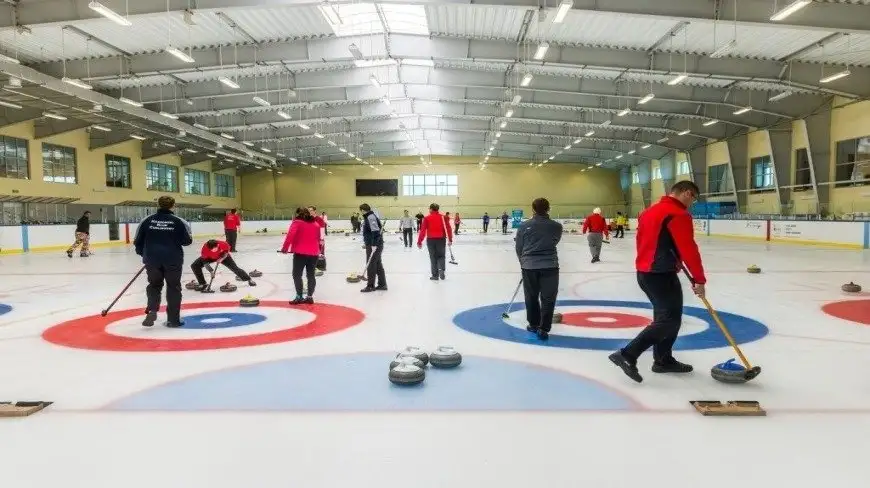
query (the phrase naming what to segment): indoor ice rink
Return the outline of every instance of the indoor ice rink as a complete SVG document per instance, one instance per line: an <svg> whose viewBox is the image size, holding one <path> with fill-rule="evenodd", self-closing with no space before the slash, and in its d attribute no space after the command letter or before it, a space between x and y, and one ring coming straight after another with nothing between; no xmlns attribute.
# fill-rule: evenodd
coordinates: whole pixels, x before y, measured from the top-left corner
<svg viewBox="0 0 870 488"><path fill-rule="evenodd" d="M870 34L870 2L855 0L668 0L649 4L616 0L358 2L283 0L19 0L0 3L0 346L0 486L41 488L63 484L98 488L288 486L528 487L675 487L864 486L863 456L870 432L870 295ZM689 374L655 374L650 351L637 362L643 383L633 382L607 358L653 321L652 305L637 283L638 218L681 181L694 181L701 193L689 209L708 280L705 304L681 274L684 308L674 357L695 367ZM184 250L181 327L168 327L165 310L146 328L146 274L134 246L139 226L170 195L193 240ZM539 197L550 200L549 217L562 224L556 311L561 316L545 341L528 331L515 239ZM325 262L310 303L294 303L293 255L280 253L296 209L311 207L327 226L320 241ZM427 244L406 246L400 231L405 210L413 223L437 202L456 233L443 279L431 279ZM363 293L366 258L363 234L354 230L366 203L383 224L385 288ZM204 272L213 294L192 289L192 265L209 239L233 241L232 259L253 278L254 287L220 265ZM594 208L612 229L595 263L583 223L595 222ZM723 382L726 361L762 372ZM717 409L692 402L721 402L726 415L702 415Z"/></svg>

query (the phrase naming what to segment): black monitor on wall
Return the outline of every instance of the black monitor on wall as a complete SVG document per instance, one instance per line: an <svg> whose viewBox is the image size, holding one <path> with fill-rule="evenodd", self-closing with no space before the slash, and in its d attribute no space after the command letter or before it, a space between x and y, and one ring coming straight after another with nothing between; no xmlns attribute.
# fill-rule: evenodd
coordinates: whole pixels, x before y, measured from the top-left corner
<svg viewBox="0 0 870 488"><path fill-rule="evenodd" d="M356 197L398 196L398 179L356 179Z"/></svg>

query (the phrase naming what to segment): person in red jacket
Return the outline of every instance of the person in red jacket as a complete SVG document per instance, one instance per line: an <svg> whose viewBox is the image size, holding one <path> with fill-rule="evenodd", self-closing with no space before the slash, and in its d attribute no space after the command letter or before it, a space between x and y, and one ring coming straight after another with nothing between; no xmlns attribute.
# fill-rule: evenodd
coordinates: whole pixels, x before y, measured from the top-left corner
<svg viewBox="0 0 870 488"><path fill-rule="evenodd" d="M592 257L591 263L596 263L600 261L600 256L603 240L603 236L609 238L609 233L606 221L601 215L601 208L595 208L592 214L587 217L584 221L582 229L583 234L589 232L588 243Z"/></svg>
<svg viewBox="0 0 870 488"><path fill-rule="evenodd" d="M693 370L692 366L678 361L673 357L672 349L680 331L683 307L683 297L681 285L678 275L681 261L694 279L693 292L699 296L704 297L706 279L700 253L695 239L692 218L688 210L699 194L699 188L692 181L681 181L673 185L669 194L640 214L636 231L637 254L635 263L638 284L653 305L653 321L628 345L609 356L610 360L622 369L624 373L636 382L642 382L636 363L641 354L652 346L654 357L652 371L656 373L687 373Z"/></svg>
<svg viewBox="0 0 870 488"><path fill-rule="evenodd" d="M204 244L201 250L201 256L191 264L191 268L198 282L195 291L208 292L208 285L206 281L202 270L209 263L216 263L224 265L243 281L247 281L250 286L256 286L256 284L246 272L237 265L230 254L231 250L231 246L228 242L211 239Z"/></svg>
<svg viewBox="0 0 870 488"><path fill-rule="evenodd" d="M461 223L461 219L459 213L456 213L454 217L454 223L455 229L454 234L457 235L459 234L459 230Z"/></svg>
<svg viewBox="0 0 870 488"><path fill-rule="evenodd" d="M240 217L237 213L237 209L233 208L225 217L224 222L226 241L230 246L230 252L236 252L236 245L238 233L241 223Z"/></svg>
<svg viewBox="0 0 870 488"><path fill-rule="evenodd" d="M314 304L313 295L316 285L315 267L321 252L321 231L322 227L310 210L306 208L297 208L295 217L291 224L280 252L285 253L293 253L293 264L292 273L296 294L295 298L289 304ZM306 274L307 288L307 296L303 296L303 287L302 278L303 270Z"/></svg>
<svg viewBox="0 0 870 488"><path fill-rule="evenodd" d="M315 269L326 272L325 245L325 238L327 231L327 216L325 211L319 217L316 206L306 207L316 223L321 227L320 254L315 265Z"/></svg>
<svg viewBox="0 0 870 488"><path fill-rule="evenodd" d="M446 216L439 213L440 207L437 203L433 203L429 206L430 214L423 218L418 236L418 248L422 248L422 243L425 237L427 240L427 248L429 253L431 274L430 280L445 280L446 245L452 245L453 237L449 221Z"/></svg>

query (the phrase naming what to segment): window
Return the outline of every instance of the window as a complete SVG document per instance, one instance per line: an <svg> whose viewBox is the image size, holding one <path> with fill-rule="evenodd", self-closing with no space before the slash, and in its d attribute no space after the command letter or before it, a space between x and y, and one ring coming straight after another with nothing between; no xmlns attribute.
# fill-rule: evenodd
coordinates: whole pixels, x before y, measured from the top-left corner
<svg viewBox="0 0 870 488"><path fill-rule="evenodd" d="M733 191L733 187L731 183L730 172L728 163L722 163L724 164L715 165L708 167L708 193L712 195L726 193L730 193Z"/></svg>
<svg viewBox="0 0 870 488"><path fill-rule="evenodd" d="M235 179L234 175L215 173L215 196L233 198L235 197Z"/></svg>
<svg viewBox="0 0 870 488"><path fill-rule="evenodd" d="M4 178L25 179L29 179L29 165L28 144L26 140L9 137L0 136L0 177Z"/></svg>
<svg viewBox="0 0 870 488"><path fill-rule="evenodd" d="M24 204L17 202L0 202L0 224L5 225L19 225L23 223L24 219Z"/></svg>
<svg viewBox="0 0 870 488"><path fill-rule="evenodd" d="M152 162L146 162L146 188L151 191L178 192L178 168L174 166L170 165Z"/></svg>
<svg viewBox="0 0 870 488"><path fill-rule="evenodd" d="M632 172L632 184L639 184L640 182L639 173L637 172Z"/></svg>
<svg viewBox="0 0 870 488"><path fill-rule="evenodd" d="M661 180L662 178L661 166L654 166L652 169L652 180Z"/></svg>
<svg viewBox="0 0 870 488"><path fill-rule="evenodd" d="M76 152L74 148L66 147L43 143L42 147L43 161L43 181L49 182L75 184L77 183L77 173Z"/></svg>
<svg viewBox="0 0 870 488"><path fill-rule="evenodd" d="M184 170L185 189L185 193L195 195L210 195L210 173L205 171L189 169Z"/></svg>
<svg viewBox="0 0 870 488"><path fill-rule="evenodd" d="M690 174L690 166L689 161L681 161L677 163L677 174L680 175L686 175Z"/></svg>
<svg viewBox="0 0 870 488"><path fill-rule="evenodd" d="M458 175L448 175L420 174L418 175L403 175L402 180L402 196L458 196Z"/></svg>
<svg viewBox="0 0 870 488"><path fill-rule="evenodd" d="M809 156L807 148L800 148L795 151L795 156L794 191L804 191L812 189L812 174L810 166Z"/></svg>
<svg viewBox="0 0 870 488"><path fill-rule="evenodd" d="M131 176L130 159L128 158L107 154L105 158L106 162L106 186L117 188L131 188Z"/></svg>
<svg viewBox="0 0 870 488"><path fill-rule="evenodd" d="M750 168L751 172L750 185L751 189L769 190L774 189L775 183L774 168L769 155L750 159Z"/></svg>
<svg viewBox="0 0 870 488"><path fill-rule="evenodd" d="M865 185L870 184L870 137L864 137L837 142L836 160L835 167L835 186L840 187L844 186Z"/></svg>

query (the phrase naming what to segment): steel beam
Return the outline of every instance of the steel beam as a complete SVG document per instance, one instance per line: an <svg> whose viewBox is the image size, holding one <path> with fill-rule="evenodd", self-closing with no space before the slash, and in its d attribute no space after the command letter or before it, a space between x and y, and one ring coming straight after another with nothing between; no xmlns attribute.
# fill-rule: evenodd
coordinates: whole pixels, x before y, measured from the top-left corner
<svg viewBox="0 0 870 488"><path fill-rule="evenodd" d="M792 178L793 173L792 166L792 129L790 123L788 127L776 129L772 129L767 131L771 161L774 167L776 185L779 197L780 206L779 213L783 213L783 211L791 206L791 197L794 194L790 188L793 183Z"/></svg>

